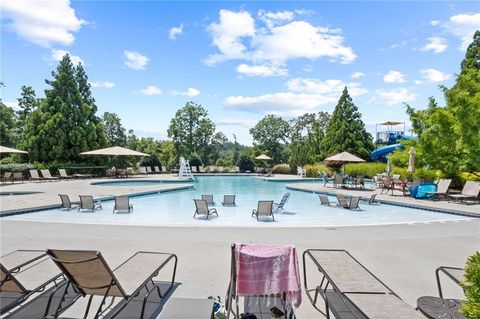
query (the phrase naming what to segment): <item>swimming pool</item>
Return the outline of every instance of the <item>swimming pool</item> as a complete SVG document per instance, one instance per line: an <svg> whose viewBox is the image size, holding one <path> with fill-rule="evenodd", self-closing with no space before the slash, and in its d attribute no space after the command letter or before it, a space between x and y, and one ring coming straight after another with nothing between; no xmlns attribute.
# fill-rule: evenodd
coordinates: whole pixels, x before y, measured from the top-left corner
<svg viewBox="0 0 480 319"><path fill-rule="evenodd" d="M131 197L130 201L135 206L132 214L112 214L113 200L102 202L103 210L92 213L79 213L75 210L66 211L54 209L7 217L9 219L39 221L96 224L123 225L127 224L136 225L213 226L281 227L283 226L292 227L324 226L329 227L427 222L434 222L466 220L471 218L461 216L383 204L377 205L360 204L361 211L352 211L340 208L321 206L317 194L285 189L287 185L293 182L268 182L252 176L198 176L192 189ZM286 212L276 214L274 222L269 219L259 222L250 216L252 209L256 208L258 200L273 200L278 202L286 191L291 193L290 200L285 206ZM200 198L201 194L213 194L219 216L207 219L192 219L195 208L193 198ZM221 202L224 194L235 194L237 207L222 207ZM330 198L333 203L337 200Z"/></svg>

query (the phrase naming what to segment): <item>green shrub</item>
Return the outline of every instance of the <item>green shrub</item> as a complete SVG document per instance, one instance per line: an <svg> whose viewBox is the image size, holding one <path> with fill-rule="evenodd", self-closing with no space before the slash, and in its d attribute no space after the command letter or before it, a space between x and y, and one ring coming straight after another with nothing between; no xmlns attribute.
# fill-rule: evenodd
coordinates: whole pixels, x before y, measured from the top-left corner
<svg viewBox="0 0 480 319"><path fill-rule="evenodd" d="M431 181L429 182L435 181L441 178L443 174L439 171L421 168L418 168L413 174L413 178L416 180Z"/></svg>
<svg viewBox="0 0 480 319"><path fill-rule="evenodd" d="M460 172L460 178L462 181L462 183L465 183L465 181L470 180L476 181L480 181L480 172L476 174L466 172L462 172L461 174Z"/></svg>
<svg viewBox="0 0 480 319"><path fill-rule="evenodd" d="M357 176L372 177L378 174L385 172L386 168L386 164L384 163L357 163L353 164L346 164L345 167L345 173L350 176Z"/></svg>
<svg viewBox="0 0 480 319"><path fill-rule="evenodd" d="M476 253L468 258L466 263L465 272L465 280L462 284L468 302L462 303L461 310L466 319L475 319L480 318L480 253L476 251Z"/></svg>
<svg viewBox="0 0 480 319"><path fill-rule="evenodd" d="M35 168L33 164L1 164L0 166L0 170L2 173L6 171L17 172L21 172L25 174L23 175L27 174L29 169L33 169Z"/></svg>
<svg viewBox="0 0 480 319"><path fill-rule="evenodd" d="M278 174L291 174L291 169L289 165L287 164L278 164L274 166L272 170L273 170L273 173Z"/></svg>
<svg viewBox="0 0 480 319"><path fill-rule="evenodd" d="M307 177L318 177L319 172L320 174L325 171L328 175L332 175L332 170L330 169L326 166L322 164L308 164L303 167L305 168ZM294 171L296 175L296 167L294 170Z"/></svg>

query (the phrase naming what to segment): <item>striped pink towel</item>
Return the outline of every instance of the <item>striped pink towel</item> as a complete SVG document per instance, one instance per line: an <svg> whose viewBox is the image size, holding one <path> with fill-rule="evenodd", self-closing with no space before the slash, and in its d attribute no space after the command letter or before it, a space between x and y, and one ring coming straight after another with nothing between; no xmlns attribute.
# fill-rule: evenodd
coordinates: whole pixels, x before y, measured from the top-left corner
<svg viewBox="0 0 480 319"><path fill-rule="evenodd" d="M242 296L267 295L281 293L286 293L290 303L296 308L301 305L301 287L297 256L295 247L291 245L244 244L238 243L235 246L235 253L237 277L236 284L236 293Z"/></svg>

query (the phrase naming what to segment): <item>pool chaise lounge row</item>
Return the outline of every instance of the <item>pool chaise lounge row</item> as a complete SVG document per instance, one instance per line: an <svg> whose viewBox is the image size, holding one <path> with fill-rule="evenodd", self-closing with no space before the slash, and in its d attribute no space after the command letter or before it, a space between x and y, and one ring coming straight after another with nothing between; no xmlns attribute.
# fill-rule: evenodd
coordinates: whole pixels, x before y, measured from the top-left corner
<svg viewBox="0 0 480 319"><path fill-rule="evenodd" d="M146 252L137 252L116 268L111 268L100 252L89 250L69 250L49 249L45 251L17 251L0 257L2 275L0 289L2 315L8 313L5 318L25 318L30 313L38 317L41 312L45 318L58 317L81 298L89 297L85 309L76 307L87 315L93 303L98 306L94 318L112 318L117 315L126 316L122 311L128 312L128 318L145 318L146 312L156 313L161 305L165 304L158 318L168 319L214 318L213 300L204 299L168 300L174 288L178 259L174 253ZM391 289L348 252L344 250L320 249L309 249L304 251L302 257L304 289L309 300L318 311L328 318L332 315L337 319L349 318L374 319L405 319L424 318L419 312L405 302ZM295 247L291 245L237 244L231 246L231 270L225 305L226 317L240 318L239 298L245 298L244 312L254 313L258 318L270 316L295 319L295 310L301 305L301 289L300 274ZM443 273L457 283L463 280L463 269L450 267L439 267L436 272L440 297L419 297L417 306L422 313L422 305L432 299L443 301L439 273ZM312 266L321 274L320 282L310 287ZM169 274L168 265L172 268L168 281L156 281L158 274ZM324 300L324 310L318 307L319 296ZM101 302L92 302L92 298L101 298ZM130 303L134 304L133 309L128 309ZM44 303L34 303L41 298ZM278 276L279 270L284 275ZM150 306L147 311L146 304Z"/></svg>
<svg viewBox="0 0 480 319"><path fill-rule="evenodd" d="M102 209L101 201L95 201L92 195L79 195L80 201L78 202L72 202L67 194L59 194L61 201L61 207L66 209L67 211L73 208L78 208L78 211L84 210L94 212L95 210ZM121 195L119 196L115 196L115 203L113 209L113 213L130 213L133 209L133 205L129 201L129 195Z"/></svg>

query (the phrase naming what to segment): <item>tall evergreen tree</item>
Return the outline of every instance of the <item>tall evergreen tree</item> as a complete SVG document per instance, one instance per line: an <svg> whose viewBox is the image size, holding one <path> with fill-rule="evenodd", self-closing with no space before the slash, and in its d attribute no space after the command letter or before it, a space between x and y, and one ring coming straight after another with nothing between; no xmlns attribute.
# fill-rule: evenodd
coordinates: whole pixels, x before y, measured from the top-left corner
<svg viewBox="0 0 480 319"><path fill-rule="evenodd" d="M327 129L325 137L322 144L324 152L327 156L340 152L346 151L356 155L364 159L369 159L370 153L374 148L372 136L366 131L365 126L361 118L361 115L349 94L346 86L341 96L333 113Z"/></svg>
<svg viewBox="0 0 480 319"><path fill-rule="evenodd" d="M444 88L446 102L448 111L453 115L455 121L454 128L457 138L455 146L460 159L460 169L472 172L480 172L480 31L476 31L472 42L467 49L465 57L461 64L461 70L457 77L454 85L449 89Z"/></svg>
<svg viewBox="0 0 480 319"><path fill-rule="evenodd" d="M106 144L102 125L99 119L95 114L96 110L86 75L80 66L81 72L76 71L68 54L63 57L58 66L56 72L52 72L53 79L45 82L51 87L45 91L46 98L42 102L39 108L29 116L26 127L24 146L28 149L31 159L37 161L79 161L80 153L84 151L101 147Z"/></svg>

